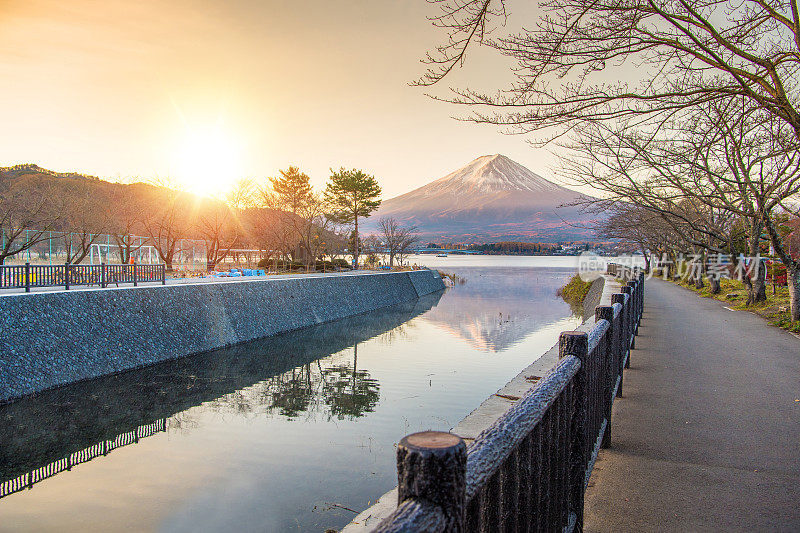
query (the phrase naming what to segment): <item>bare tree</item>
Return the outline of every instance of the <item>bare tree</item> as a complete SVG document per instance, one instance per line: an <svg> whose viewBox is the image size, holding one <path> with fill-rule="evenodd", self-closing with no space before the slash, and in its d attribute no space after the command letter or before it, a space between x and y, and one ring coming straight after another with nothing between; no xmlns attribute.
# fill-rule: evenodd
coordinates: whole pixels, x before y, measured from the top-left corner
<svg viewBox="0 0 800 533"><path fill-rule="evenodd" d="M467 89L456 89L456 96L447 100L477 107L476 121L510 125L527 132L560 126L564 132L579 122L635 117L646 119L670 117L677 111L738 96L785 122L800 139L800 115L797 92L792 89L800 64L800 24L797 0L646 0L631 3L625 0L547 0L541 4L545 14L515 34L494 39L484 38L497 19L506 16L504 0L430 0L442 10L432 21L448 33L447 42L427 58L430 68L418 82L423 85L434 85L464 60L467 48L474 43L487 45L517 62L515 83L493 96ZM617 81L628 78L634 66L644 81L634 84Z"/></svg>
<svg viewBox="0 0 800 533"><path fill-rule="evenodd" d="M60 221L61 238L66 254L66 262L73 264L79 264L89 255L92 247L109 227L109 216L107 208L107 197L103 186L84 180L74 180L67 178L60 178L67 181L60 181L54 200L62 214Z"/></svg>
<svg viewBox="0 0 800 533"><path fill-rule="evenodd" d="M243 178L235 182L226 196L226 200L229 205L235 208L242 210L257 206L258 200L259 190L255 180L248 178Z"/></svg>
<svg viewBox="0 0 800 533"><path fill-rule="evenodd" d="M243 239L247 242L249 246L259 249L263 258L268 259L273 259L283 251L282 246L284 239L277 235L276 229L281 223L279 213L272 209L261 207L252 207L240 212L240 219L242 223Z"/></svg>
<svg viewBox="0 0 800 533"><path fill-rule="evenodd" d="M359 247L360 253L366 256L365 264L372 266L377 265L379 256L382 252L384 248L379 238L375 235L368 235L359 238L360 242L360 246Z"/></svg>
<svg viewBox="0 0 800 533"><path fill-rule="evenodd" d="M228 256L233 248L239 244L242 233L240 224L237 215L231 207L221 202L213 201L207 201L200 210L195 225L196 230L205 243L207 267L209 271L215 270L216 266Z"/></svg>
<svg viewBox="0 0 800 533"><path fill-rule="evenodd" d="M394 266L395 257L399 257L401 264L403 257L419 239L416 226L402 227L397 220L391 217L382 217L379 221L379 226L380 236L387 251L389 256L389 266Z"/></svg>
<svg viewBox="0 0 800 533"><path fill-rule="evenodd" d="M784 123L760 109L754 109L740 98L696 107L688 122L675 120L666 122L653 129L625 124L588 123L576 128L576 140L569 144L573 157L566 161L566 172L578 181L604 191L606 197L600 204L612 201L627 202L659 214L689 246L716 253L741 251L755 257L759 251L762 231L767 229L777 253L781 248L776 212L800 192L800 164L794 132ZM749 288L748 304L766 299L764 269L757 263L744 280ZM746 250L734 250L734 235L745 228ZM785 263L791 277L797 269ZM781 261L791 261L791 254L783 254Z"/></svg>
<svg viewBox="0 0 800 533"><path fill-rule="evenodd" d="M61 219L61 215L52 200L54 196L52 187L43 181L35 179L16 179L0 174L0 237L2 241L0 248L0 264L4 264L7 259L32 248L38 244L51 238L50 231L56 228Z"/></svg>
<svg viewBox="0 0 800 533"><path fill-rule="evenodd" d="M175 256L180 251L179 242L188 235L190 215L188 197L173 187L173 183L165 182L161 187L154 188L149 199L152 209L144 219L144 226L152 243L161 259L165 264L167 270L172 270Z"/></svg>
<svg viewBox="0 0 800 533"><path fill-rule="evenodd" d="M147 242L136 234L145 232L144 219L150 206L141 201L141 185L121 185L115 184L109 192L107 210L110 223L110 231L118 250L120 261L124 264L130 263L135 254Z"/></svg>

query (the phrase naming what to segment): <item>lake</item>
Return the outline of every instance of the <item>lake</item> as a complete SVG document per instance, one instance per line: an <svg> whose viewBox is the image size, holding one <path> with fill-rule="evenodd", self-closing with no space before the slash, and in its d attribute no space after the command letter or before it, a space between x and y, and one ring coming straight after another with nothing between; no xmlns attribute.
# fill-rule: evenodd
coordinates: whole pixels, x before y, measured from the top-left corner
<svg viewBox="0 0 800 533"><path fill-rule="evenodd" d="M0 407L0 478L5 496L0 499L0 530L29 531L275 531L322 531L341 528L395 484L395 444L407 433L429 429L448 430L555 343L560 331L572 329L580 322L555 293L577 269L575 257L450 256L445 258L412 255L408 261L453 272L466 282L415 302L230 348L53 390ZM31 486L7 495L21 483Z"/></svg>

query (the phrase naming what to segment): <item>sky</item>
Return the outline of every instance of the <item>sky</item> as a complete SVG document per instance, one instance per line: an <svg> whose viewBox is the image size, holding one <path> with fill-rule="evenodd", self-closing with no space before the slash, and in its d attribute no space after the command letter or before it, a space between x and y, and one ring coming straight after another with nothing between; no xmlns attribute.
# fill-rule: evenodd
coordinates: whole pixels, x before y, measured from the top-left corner
<svg viewBox="0 0 800 533"><path fill-rule="evenodd" d="M376 176L387 199L438 179L481 155L502 153L551 180L557 160L549 148L533 148L524 137L502 134L497 128L455 120L464 110L426 97L425 89L408 85L425 70L419 59L445 36L425 19L437 9L423 0L275 1L141 0L133 3L113 0L0 0L0 114L4 122L0 139L0 167L32 162L53 170L82 172L113 180L170 179L197 193L220 193L238 178L264 179L291 165L299 166L320 189L334 167L360 168ZM509 62L489 51L477 50L468 57L467 65L446 81L451 86L482 88L502 87L510 77ZM509 2L513 22L531 22L537 16L530 2Z"/></svg>

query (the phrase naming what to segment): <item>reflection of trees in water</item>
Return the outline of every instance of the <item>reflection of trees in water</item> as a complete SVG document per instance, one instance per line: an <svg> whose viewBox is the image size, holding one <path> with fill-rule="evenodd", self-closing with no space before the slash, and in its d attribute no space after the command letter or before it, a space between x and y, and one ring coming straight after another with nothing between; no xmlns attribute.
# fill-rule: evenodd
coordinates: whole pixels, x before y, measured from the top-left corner
<svg viewBox="0 0 800 533"><path fill-rule="evenodd" d="M319 376L322 372L317 373L313 372L310 364L306 364L282 375L276 376L268 380L269 388L264 392L263 396L270 411L279 413L288 418L295 418L307 411L311 410L312 405L316 403L318 386L320 381ZM319 360L316 365L319 366Z"/></svg>
<svg viewBox="0 0 800 533"><path fill-rule="evenodd" d="M320 416L342 420L358 418L373 410L380 397L378 380L374 379L367 370L357 368L357 344L353 349L353 362L341 362L340 358L333 356L300 366L249 387L225 395L208 404L215 410L245 415L251 413L264 412L294 419L303 415L307 418Z"/></svg>
<svg viewBox="0 0 800 533"><path fill-rule="evenodd" d="M372 412L379 399L379 384L377 380L371 377L367 370L357 370L357 344L354 348L353 366L351 367L347 364L336 365L323 371L323 395L326 403L329 407L331 416L335 416L338 420L357 418L368 412Z"/></svg>
<svg viewBox="0 0 800 533"><path fill-rule="evenodd" d="M402 324L385 332L378 337L378 341L384 344L391 344L399 340L403 339L403 340L411 338L410 330L416 327L416 320L412 318L412 320Z"/></svg>
<svg viewBox="0 0 800 533"><path fill-rule="evenodd" d="M172 431L177 431L181 433L187 433L191 430L199 427L199 424L191 409L186 411L180 412L170 417L168 427Z"/></svg>

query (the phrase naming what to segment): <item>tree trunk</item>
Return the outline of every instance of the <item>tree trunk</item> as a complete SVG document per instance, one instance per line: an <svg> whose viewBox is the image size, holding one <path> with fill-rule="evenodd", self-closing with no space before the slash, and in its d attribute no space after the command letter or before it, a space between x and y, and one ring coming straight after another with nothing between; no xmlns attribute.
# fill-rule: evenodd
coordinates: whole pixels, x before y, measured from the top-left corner
<svg viewBox="0 0 800 533"><path fill-rule="evenodd" d="M746 305L749 306L759 302L763 302L767 300L766 291L766 267L763 261L759 259L757 264L753 267L755 270L751 276L747 276L749 283L747 283L748 287L748 296Z"/></svg>
<svg viewBox="0 0 800 533"><path fill-rule="evenodd" d="M695 276L694 283L695 281L695 288L699 290L700 289L704 288L705 284L703 280L703 275L705 268L704 269L705 261L705 253L703 253L700 260L701 262L700 266L694 274Z"/></svg>
<svg viewBox="0 0 800 533"><path fill-rule="evenodd" d="M743 280L748 289L748 295L746 305L749 306L755 303L766 301L766 270L760 262L756 266L757 270L753 272L753 275L747 276ZM760 250L759 246L762 232L764 226L761 221L757 220L751 223L749 241L749 251L750 257L754 258L758 257Z"/></svg>
<svg viewBox="0 0 800 533"><path fill-rule="evenodd" d="M719 278L715 277L716 276L713 276L709 277L709 284L711 288L711 293L714 294L718 294L721 292L721 288Z"/></svg>
<svg viewBox="0 0 800 533"><path fill-rule="evenodd" d="M793 321L800 321L800 271L796 264L791 268L787 268L787 283L789 291L790 307L790 316Z"/></svg>
<svg viewBox="0 0 800 533"><path fill-rule="evenodd" d="M355 215L354 220L354 262L354 270L358 270L359 254L359 244L358 221L358 217L359 216Z"/></svg>

